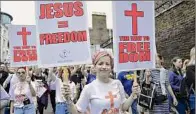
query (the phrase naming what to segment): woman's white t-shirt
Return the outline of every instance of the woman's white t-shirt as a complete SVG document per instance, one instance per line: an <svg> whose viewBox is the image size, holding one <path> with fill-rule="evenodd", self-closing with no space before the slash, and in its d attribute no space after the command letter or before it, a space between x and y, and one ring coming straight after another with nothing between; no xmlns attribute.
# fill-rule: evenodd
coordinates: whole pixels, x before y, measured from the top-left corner
<svg viewBox="0 0 196 114"><path fill-rule="evenodd" d="M90 105L90 113L93 114L121 114L121 110L120 108L126 99L125 97L125 93L122 85L120 81L118 80L113 80L109 83L103 83L96 79L96 80L89 84L85 86L76 105L77 108L79 112L86 112L88 106Z"/></svg>
<svg viewBox="0 0 196 114"><path fill-rule="evenodd" d="M14 102L14 107L22 107L24 106L23 102L25 98L28 98L30 101L30 103L34 103L34 98L32 96L29 85L27 82L19 82L17 83L11 87L10 94L10 100L13 100ZM32 84L32 81L31 83L34 89L35 89L35 84Z"/></svg>
<svg viewBox="0 0 196 114"><path fill-rule="evenodd" d="M64 100L61 89L63 87L63 83L61 79L59 78L57 78L56 81L56 102L65 102L65 98ZM71 92L71 99L73 100L76 93L76 87L74 82L73 82L69 83L69 84Z"/></svg>

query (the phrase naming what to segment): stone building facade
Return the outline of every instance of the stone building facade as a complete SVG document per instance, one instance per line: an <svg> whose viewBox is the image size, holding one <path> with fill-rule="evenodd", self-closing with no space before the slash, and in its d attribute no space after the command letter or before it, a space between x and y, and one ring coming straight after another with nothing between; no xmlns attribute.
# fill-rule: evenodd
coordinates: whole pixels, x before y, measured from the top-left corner
<svg viewBox="0 0 196 114"><path fill-rule="evenodd" d="M1 29L0 38L0 62L7 62L9 58L8 59L9 55L9 49L8 34L8 27L7 25L12 23L10 22L14 19L13 18L10 14L4 12L0 12L1 16L1 20L0 31Z"/></svg>
<svg viewBox="0 0 196 114"><path fill-rule="evenodd" d="M178 56L182 57L183 59L187 59L191 58L189 56L190 50L194 45L195 47L195 1L180 1L164 11L165 12L160 13L155 17L156 35L156 40L157 52L164 56L165 61L165 65L167 68L170 67L171 63L172 62L170 62L173 57Z"/></svg>

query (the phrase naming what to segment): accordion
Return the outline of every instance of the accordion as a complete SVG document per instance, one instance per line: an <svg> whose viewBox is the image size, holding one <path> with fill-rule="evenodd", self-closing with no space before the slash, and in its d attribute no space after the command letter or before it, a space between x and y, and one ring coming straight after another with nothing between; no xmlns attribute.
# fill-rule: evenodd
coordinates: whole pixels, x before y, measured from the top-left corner
<svg viewBox="0 0 196 114"><path fill-rule="evenodd" d="M154 103L155 99L156 94L155 96L156 93L155 88L156 90L156 84L144 84L146 83L142 84L142 88L141 93L139 96L138 100L138 104L142 107L149 109L153 109L153 108Z"/></svg>

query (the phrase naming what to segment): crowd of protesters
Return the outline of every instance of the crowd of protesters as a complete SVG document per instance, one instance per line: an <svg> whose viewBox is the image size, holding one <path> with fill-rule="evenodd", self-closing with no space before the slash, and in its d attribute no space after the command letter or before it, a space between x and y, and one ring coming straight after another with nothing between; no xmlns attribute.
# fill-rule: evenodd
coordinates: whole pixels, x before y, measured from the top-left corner
<svg viewBox="0 0 196 114"><path fill-rule="evenodd" d="M1 104L0 106L1 114L44 114L44 111L48 108L48 104L51 103L53 113L56 114L143 114L147 112L150 114L168 114L172 113L179 114L195 114L195 48L192 48L190 52L190 58L185 58L175 57L171 59L171 68L167 70L164 66L164 59L160 54L156 54L156 69L148 69L137 71L125 71L118 73L113 73L113 57L106 51L97 52L92 59L93 65L78 65L49 68L24 67L14 68L10 68L6 63L1 63L0 70L0 79L1 93L3 89L8 93L9 97L5 98L1 98ZM134 81L134 76L138 78L138 82ZM143 103L142 99L150 102ZM150 95L145 92L148 91L153 94ZM153 100L147 100L151 98Z"/></svg>

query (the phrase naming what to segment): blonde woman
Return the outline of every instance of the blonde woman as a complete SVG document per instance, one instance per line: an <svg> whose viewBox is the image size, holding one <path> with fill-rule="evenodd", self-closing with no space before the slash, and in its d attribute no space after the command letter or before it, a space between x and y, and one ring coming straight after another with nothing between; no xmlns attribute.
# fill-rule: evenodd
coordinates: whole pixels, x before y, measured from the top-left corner
<svg viewBox="0 0 196 114"><path fill-rule="evenodd" d="M195 114L195 47L193 47L190 52L190 60L187 67L186 72L186 82L190 91L189 102L189 103L191 114Z"/></svg>
<svg viewBox="0 0 196 114"><path fill-rule="evenodd" d="M72 114L80 114L86 112L87 112L89 106L90 110L89 114L122 114L122 112L127 111L136 97L135 94L139 93L140 91L140 87L138 86L132 88L133 90L132 94L128 98L127 100L125 97L125 93L122 85L120 81L119 80L115 80L110 78L110 74L112 70L113 66L113 59L109 53L105 51L101 51L101 52L96 53L93 58L93 63L95 67L96 71L96 73L97 79L92 82L84 87L81 94L79 99L75 105L70 99L71 94L70 93L70 89L69 85L65 84L64 85L64 92L65 98L67 98L69 102L69 109Z"/></svg>

